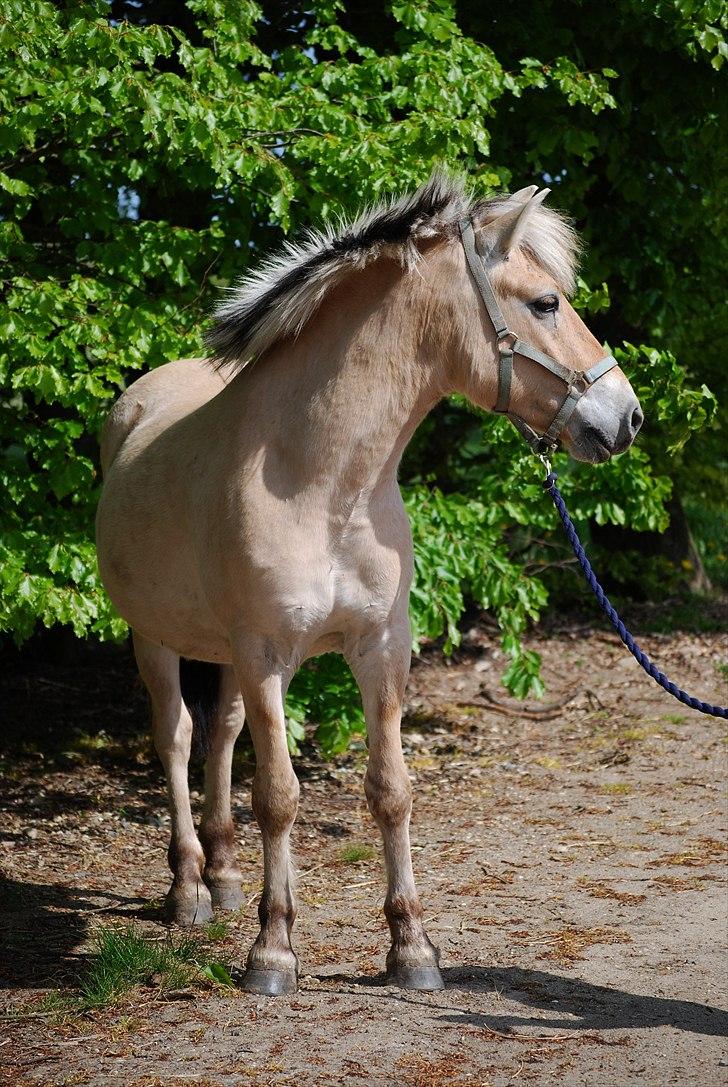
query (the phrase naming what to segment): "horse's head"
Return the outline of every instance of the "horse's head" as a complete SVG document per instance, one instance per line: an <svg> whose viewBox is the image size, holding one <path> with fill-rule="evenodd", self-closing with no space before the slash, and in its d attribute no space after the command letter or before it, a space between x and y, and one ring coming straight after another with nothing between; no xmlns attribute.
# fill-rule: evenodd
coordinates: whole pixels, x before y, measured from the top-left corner
<svg viewBox="0 0 728 1087"><path fill-rule="evenodd" d="M477 205L463 234L462 245L455 247L458 273L451 278L449 293L457 331L455 386L482 408L506 411L541 435L550 431L576 459L597 463L629 448L643 422L643 414L629 381L615 364L603 363L604 351L568 301L574 278L575 237L562 216L541 207L548 190L537 194L532 186L501 202ZM498 315L508 331L497 336ZM561 375L546 364L554 359L561 368ZM528 357L527 348L535 349L534 357ZM571 401L565 405L571 387Z"/></svg>

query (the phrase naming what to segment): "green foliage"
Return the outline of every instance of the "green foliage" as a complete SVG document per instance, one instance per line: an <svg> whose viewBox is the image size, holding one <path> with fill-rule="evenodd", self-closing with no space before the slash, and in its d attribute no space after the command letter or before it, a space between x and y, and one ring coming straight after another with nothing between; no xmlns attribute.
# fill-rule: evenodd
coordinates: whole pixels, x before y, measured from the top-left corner
<svg viewBox="0 0 728 1087"><path fill-rule="evenodd" d="M162 991L180 989L188 985L194 976L198 946L194 941L186 940L177 943L170 939L160 943L151 941L132 928L122 931L102 927L97 934L94 951L80 987L83 1007L89 1009L106 1006L131 989L142 985L151 986Z"/></svg>
<svg viewBox="0 0 728 1087"><path fill-rule="evenodd" d="M259 255L301 226L421 181L437 161L466 170L481 192L543 179L586 230L589 249L576 303L617 351L645 404L648 423L641 447L595 471L557 459L565 496L581 529L590 519L661 531L666 523L664 503L675 481L704 510L725 489L724 455L712 392L725 388L723 353L728 334L720 273L726 262L726 143L721 139L727 85L716 75L726 55L726 8L717 0L627 0L617 7L571 4L567 20L555 0L532 6L527 20L512 3L436 0L353 5L334 0L299 6L234 0L189 0L172 8L159 0L3 0L0 23L0 244L3 256L0 310L0 627L22 642L39 622L115 639L125 631L99 585L91 539L98 490L97 431L113 399L141 370L200 350L204 317L217 293ZM515 694L539 693L538 659L521 649L521 634L546 603L545 572L562 558L553 511L541 494L537 471L508 426L448 402L423 425L404 462L401 479L413 526L416 574L412 613L414 642L443 636L446 650L457 644L459 616L471 600L495 614L510 661L504 680ZM354 683L340 661L325 657L298 675L288 695L289 739L294 750L309 719L326 751L341 750L362 724ZM683 470L682 450L691 433L691 467Z"/></svg>
<svg viewBox="0 0 728 1087"><path fill-rule="evenodd" d="M685 510L694 534L697 548L706 572L712 583L724 591L728 590L728 521L723 508L705 500L702 496L691 494L685 500ZM720 477L721 469L708 465L706 475L709 481L713 476L712 492L719 494L722 481Z"/></svg>
<svg viewBox="0 0 728 1087"><path fill-rule="evenodd" d="M201 975L216 984L228 988L233 988L235 987L229 971L225 966L217 962L212 962L199 967L199 971Z"/></svg>
<svg viewBox="0 0 728 1087"><path fill-rule="evenodd" d="M326 754L335 754L345 750L352 737L364 731L364 721L359 693L352 675L342 658L328 653L313 661L297 673L290 686L286 702L288 746L292 753L299 753L298 743L304 738L304 722L316 722L315 738Z"/></svg>

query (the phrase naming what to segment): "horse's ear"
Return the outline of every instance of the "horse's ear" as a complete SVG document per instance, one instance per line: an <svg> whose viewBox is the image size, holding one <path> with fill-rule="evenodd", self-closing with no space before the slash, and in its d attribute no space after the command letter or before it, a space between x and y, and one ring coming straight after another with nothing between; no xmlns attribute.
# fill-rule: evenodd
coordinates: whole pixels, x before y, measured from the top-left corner
<svg viewBox="0 0 728 1087"><path fill-rule="evenodd" d="M514 193L509 195L499 204L487 209L481 221L482 223L491 222L507 214L517 208L522 208L534 195L539 188L535 184L521 189Z"/></svg>
<svg viewBox="0 0 728 1087"><path fill-rule="evenodd" d="M485 215L483 223L476 223L477 247L481 254L497 259L507 259L510 252L518 248L526 229L529 219L551 191L547 188L527 198L525 202L515 201L516 194L492 215ZM530 190L521 190L522 194Z"/></svg>
<svg viewBox="0 0 728 1087"><path fill-rule="evenodd" d="M507 203L515 202L524 203L531 199L535 195L538 190L538 185L530 185L519 190L509 196Z"/></svg>

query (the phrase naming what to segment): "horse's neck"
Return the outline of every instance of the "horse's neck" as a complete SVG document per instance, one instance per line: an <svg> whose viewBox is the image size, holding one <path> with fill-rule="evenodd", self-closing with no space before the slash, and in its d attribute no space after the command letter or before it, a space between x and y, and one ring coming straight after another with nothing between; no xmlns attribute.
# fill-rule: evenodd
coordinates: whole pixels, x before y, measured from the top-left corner
<svg viewBox="0 0 728 1087"><path fill-rule="evenodd" d="M343 506L393 479L403 450L420 421L447 390L443 375L442 350L434 334L430 313L427 319L428 283L415 272L406 276L393 263L381 262L354 276L329 296L298 338L277 348L234 381L230 390L245 401L247 417L255 406L257 435L277 474L284 473L287 493L300 493L315 487Z"/></svg>

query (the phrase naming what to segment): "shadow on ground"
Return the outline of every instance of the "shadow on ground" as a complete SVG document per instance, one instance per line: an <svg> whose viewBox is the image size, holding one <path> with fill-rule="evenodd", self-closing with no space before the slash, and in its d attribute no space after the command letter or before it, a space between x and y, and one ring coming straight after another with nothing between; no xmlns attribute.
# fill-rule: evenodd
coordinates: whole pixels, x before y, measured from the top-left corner
<svg viewBox="0 0 728 1087"><path fill-rule="evenodd" d="M92 921L97 918L124 918L131 922L137 919L161 919L161 911L153 910L144 899L57 885L17 882L0 876L0 900L3 904L0 928L0 989L36 989L76 984L84 957L78 950L87 938Z"/></svg>
<svg viewBox="0 0 728 1087"><path fill-rule="evenodd" d="M728 1014L720 1009L699 1003L641 995L541 971L516 967L495 967L465 966L442 969L446 990L458 990L475 995L490 996L551 1013L548 1018L456 1009L437 1002L439 997L426 998L388 986L384 975L362 975L350 978L338 973L316 975L319 981L348 981L386 999L418 1005L434 1012L445 1012L435 1017L439 1022L507 1033L517 1028L537 1027L541 1030L598 1031L620 1029L647 1029L667 1025L683 1031L720 1037L728 1036Z"/></svg>
<svg viewBox="0 0 728 1087"><path fill-rule="evenodd" d="M580 1030L646 1029L667 1025L683 1031L720 1037L728 1035L728 1014L718 1008L694 1002L636 994L542 971L512 967L465 967L445 969L443 973L447 986L475 994L498 992L505 1000L552 1013L547 1021L540 1017L484 1014L464 1010L439 1016L440 1021L506 1031L520 1027Z"/></svg>

